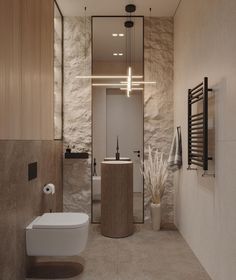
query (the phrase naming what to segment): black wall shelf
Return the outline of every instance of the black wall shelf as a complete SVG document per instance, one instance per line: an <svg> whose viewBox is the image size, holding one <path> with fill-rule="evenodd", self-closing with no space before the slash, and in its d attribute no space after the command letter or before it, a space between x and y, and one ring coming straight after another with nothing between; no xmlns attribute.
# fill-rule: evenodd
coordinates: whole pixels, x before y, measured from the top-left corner
<svg viewBox="0 0 236 280"><path fill-rule="evenodd" d="M65 153L65 159L87 159L89 158L89 154L86 152L71 152L69 153Z"/></svg>

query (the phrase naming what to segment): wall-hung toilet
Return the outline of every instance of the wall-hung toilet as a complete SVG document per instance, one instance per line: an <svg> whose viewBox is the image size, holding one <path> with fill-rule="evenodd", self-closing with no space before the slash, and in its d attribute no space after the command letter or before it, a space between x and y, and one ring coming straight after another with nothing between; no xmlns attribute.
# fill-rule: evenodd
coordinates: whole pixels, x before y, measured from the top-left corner
<svg viewBox="0 0 236 280"><path fill-rule="evenodd" d="M85 249L87 242L88 236L89 218L87 214L81 213L46 213L41 216L37 217L34 221L29 224L26 229L26 250L28 256L74 256L78 255Z"/></svg>

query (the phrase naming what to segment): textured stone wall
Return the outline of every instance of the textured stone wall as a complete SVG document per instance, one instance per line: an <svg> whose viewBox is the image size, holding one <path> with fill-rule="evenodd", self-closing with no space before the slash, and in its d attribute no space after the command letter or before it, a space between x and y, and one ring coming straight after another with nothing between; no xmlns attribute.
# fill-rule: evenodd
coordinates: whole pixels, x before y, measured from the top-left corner
<svg viewBox="0 0 236 280"><path fill-rule="evenodd" d="M62 18L60 17L54 17L54 139L61 139L62 137L62 83Z"/></svg>
<svg viewBox="0 0 236 280"><path fill-rule="evenodd" d="M68 145L74 146L73 151L88 151L91 155L91 82L87 79L79 79L75 76L82 75L91 75L91 35L90 20L83 17L65 17L64 20L64 152ZM90 214L91 202L91 169L90 160L72 159L64 159L64 192L63 196L64 206L64 211L82 211Z"/></svg>
<svg viewBox="0 0 236 280"><path fill-rule="evenodd" d="M173 94L172 90L173 84L173 21L169 18L153 18L151 19L145 19L145 80L157 80L157 86L145 86L144 103L144 132L145 150L147 150L149 144L154 148L158 148L168 156L169 151L173 135ZM86 150L91 151L91 85L89 81L76 79L76 75L83 75L90 74L91 61L90 32L90 21L84 22L84 18L65 18L65 52L64 50L65 62L64 113L64 149L68 144L75 145L75 150ZM84 211L90 214L91 200L90 201L91 181L91 168L90 161L84 160L64 160L64 211ZM168 224L173 222L173 189L172 178L170 177L168 182L166 191L163 201L163 207L162 212L164 224ZM150 216L147 209L146 217Z"/></svg>
<svg viewBox="0 0 236 280"><path fill-rule="evenodd" d="M173 18L145 18L144 30L145 34L144 40L145 80L156 81L157 85L146 85L144 95L144 137L145 157L147 154L147 150L149 145L153 148L163 152L167 158L168 157L173 135ZM173 184L172 175L170 174L166 187L166 191L162 201L162 224L168 224L173 223L174 212L173 203ZM145 216L148 217L149 213L146 198L145 207Z"/></svg>

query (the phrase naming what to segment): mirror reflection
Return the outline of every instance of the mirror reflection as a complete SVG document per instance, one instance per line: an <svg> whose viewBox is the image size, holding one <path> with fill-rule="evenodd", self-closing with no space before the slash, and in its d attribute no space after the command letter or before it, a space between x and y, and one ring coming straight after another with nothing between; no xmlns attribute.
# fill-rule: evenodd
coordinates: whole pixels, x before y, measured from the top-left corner
<svg viewBox="0 0 236 280"><path fill-rule="evenodd" d="M134 221L138 223L143 221L143 178L140 172L140 162L143 158L143 82L143 42L143 17L133 17L130 19L126 17L93 17L92 20L92 59L92 71L93 77L92 81L93 139L93 160L92 193L92 216L93 222L100 222L101 214L101 162L109 160L115 160L117 151L117 139L118 141L120 160L131 160L133 163L133 209ZM128 21L133 21L133 26L126 27Z"/></svg>

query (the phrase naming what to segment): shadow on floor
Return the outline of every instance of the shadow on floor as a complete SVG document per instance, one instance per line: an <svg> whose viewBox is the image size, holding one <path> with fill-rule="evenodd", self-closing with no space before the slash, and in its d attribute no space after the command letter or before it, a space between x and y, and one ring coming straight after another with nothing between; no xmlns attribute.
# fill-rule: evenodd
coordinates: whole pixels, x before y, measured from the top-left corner
<svg viewBox="0 0 236 280"><path fill-rule="evenodd" d="M62 279L74 277L80 274L83 270L83 265L78 263L72 262L39 262L32 265L27 274L27 278L40 279Z"/></svg>

